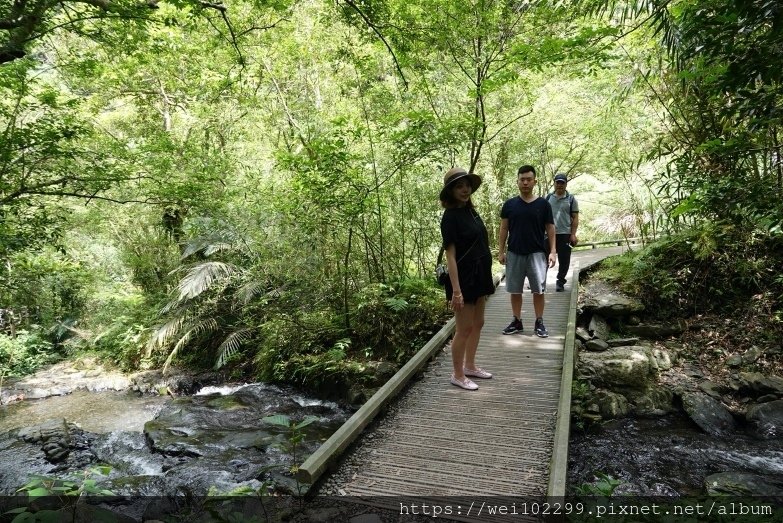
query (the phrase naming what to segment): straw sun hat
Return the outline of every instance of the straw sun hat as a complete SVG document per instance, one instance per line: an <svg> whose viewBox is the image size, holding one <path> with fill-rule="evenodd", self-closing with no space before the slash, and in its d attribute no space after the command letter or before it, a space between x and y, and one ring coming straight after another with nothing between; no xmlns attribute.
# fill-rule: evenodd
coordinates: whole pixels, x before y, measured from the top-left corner
<svg viewBox="0 0 783 523"><path fill-rule="evenodd" d="M446 199L447 193L450 189L453 183L464 177L468 177L470 181L472 189L472 193L476 191L482 182L481 178L477 175L472 173L468 173L463 167L453 167L444 174L444 184L439 197L442 201Z"/></svg>

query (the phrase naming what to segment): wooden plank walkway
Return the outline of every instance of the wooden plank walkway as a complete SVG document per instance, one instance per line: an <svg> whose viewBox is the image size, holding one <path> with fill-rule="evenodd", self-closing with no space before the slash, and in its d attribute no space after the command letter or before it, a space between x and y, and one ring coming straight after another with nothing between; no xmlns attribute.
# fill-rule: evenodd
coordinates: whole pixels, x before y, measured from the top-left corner
<svg viewBox="0 0 783 523"><path fill-rule="evenodd" d="M448 347L444 347L424 371L421 379L411 384L376 425L371 436L362 440L340 466L344 469L341 494L359 497L394 496L404 497L503 496L546 496L560 393L565 341L573 278L569 276L566 292L554 293L555 270L549 270L544 320L551 336L542 340L533 333L534 318L531 294L524 294L523 315L524 333L507 336L500 333L511 319L509 297L502 283L488 302L477 360L478 364L495 375L491 380L475 380L480 386L479 391L466 391L450 384L451 358ZM586 266L609 255L621 252L622 248L575 251L571 267Z"/></svg>

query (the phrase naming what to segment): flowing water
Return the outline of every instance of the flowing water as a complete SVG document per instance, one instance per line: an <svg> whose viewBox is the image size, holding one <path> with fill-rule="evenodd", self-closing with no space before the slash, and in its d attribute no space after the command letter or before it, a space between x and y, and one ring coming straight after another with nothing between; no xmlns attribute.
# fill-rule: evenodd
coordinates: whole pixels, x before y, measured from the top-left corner
<svg viewBox="0 0 783 523"><path fill-rule="evenodd" d="M309 397L294 389L259 383L204 388L192 396L145 396L129 392L91 392L80 390L68 395L22 401L0 407L0 496L10 494L35 475L72 480L94 465L107 464L111 472L101 480L102 486L121 496L161 496L189 492L199 495L209 491L230 492L238 488L259 489L271 479L279 492L291 492L300 488L288 471L317 449L350 415L349 410L335 403ZM302 441L293 446L293 434L288 426L271 423L267 418L278 414L295 423L307 418L314 419L301 432Z"/></svg>
<svg viewBox="0 0 783 523"><path fill-rule="evenodd" d="M760 440L739 431L726 437L711 436L703 432L685 415L678 414L659 418L628 418L612 421L585 433L573 428L569 450L569 482L572 491L582 485L594 482L598 474L605 474L621 481L614 493L648 496L695 496L705 493L705 478L712 474L731 471L756 474L776 483L783 483L783 450L779 440Z"/></svg>
<svg viewBox="0 0 783 523"><path fill-rule="evenodd" d="M757 439L740 432L721 438L706 434L684 415L678 414L659 418L628 418L612 421L584 432L573 427L569 453L569 483L573 493L578 486L594 482L598 474L606 474L621 481L616 494L663 495L691 496L704 493L704 479L711 474L729 471L750 472L783 484L783 449L778 441ZM125 476L159 476L166 467L166 458L159 453L149 452L149 444L143 432L145 423L153 419L176 398L162 396L144 396L130 392L91 392L80 390L69 395L23 401L0 407L0 433L37 425L51 419L65 419L78 425L85 431L98 435L93 446L93 452L112 461ZM319 439L324 440L348 415L335 404L308 397L288 389L284 395L286 400L305 411L316 413L342 413L329 415ZM246 385L203 388L192 400L207 403L221 397L231 397ZM256 389L280 391L274 387L255 384ZM235 458L239 464L243 458L240 451ZM314 441L311 448L316 448L319 442ZM270 454L281 451L269 449Z"/></svg>
<svg viewBox="0 0 783 523"><path fill-rule="evenodd" d="M170 398L163 396L144 396L130 392L91 392L81 389L67 395L50 397L42 399L21 401L0 407L0 432L36 425L53 418L68 419L88 431L96 433L107 433L117 431L132 431L141 432L146 422L154 418Z"/></svg>

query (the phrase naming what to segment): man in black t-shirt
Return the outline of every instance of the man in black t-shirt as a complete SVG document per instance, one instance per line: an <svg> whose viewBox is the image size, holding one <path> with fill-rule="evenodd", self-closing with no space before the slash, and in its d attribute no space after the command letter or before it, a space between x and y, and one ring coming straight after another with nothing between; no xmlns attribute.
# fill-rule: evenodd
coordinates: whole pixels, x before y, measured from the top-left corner
<svg viewBox="0 0 783 523"><path fill-rule="evenodd" d="M555 230L552 209L549 203L543 198L535 196L533 192L536 182L536 174L533 166L524 165L518 169L517 183L520 195L506 201L501 210L501 221L498 239L499 253L498 258L501 264L506 265L506 289L510 296L513 319L509 326L503 330L503 334L512 334L524 331L521 319L524 281L528 280L533 297L533 304L535 315L535 333L540 337L548 337L548 332L543 322L543 316L545 305L545 289L547 269L553 267L557 258L555 243Z"/></svg>

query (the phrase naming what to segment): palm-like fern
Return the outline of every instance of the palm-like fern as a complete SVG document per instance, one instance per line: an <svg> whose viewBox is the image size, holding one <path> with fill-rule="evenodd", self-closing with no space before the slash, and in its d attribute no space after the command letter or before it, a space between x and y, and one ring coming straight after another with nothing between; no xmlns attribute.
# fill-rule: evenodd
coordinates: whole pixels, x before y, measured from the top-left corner
<svg viewBox="0 0 783 523"><path fill-rule="evenodd" d="M219 369L228 361L230 357L240 349L243 343L247 341L251 338L251 334L254 329L246 327L230 333L224 340L218 348L218 356L214 368Z"/></svg>
<svg viewBox="0 0 783 523"><path fill-rule="evenodd" d="M254 328L241 323L241 314L239 326L225 324L225 316L219 312L227 307L231 310L240 310L250 304L267 287L255 278L252 272L236 264L223 261L207 260L189 266L179 283L176 296L160 312L167 320L155 329L147 344L146 357L150 358L154 351L162 349L169 351L163 367L164 374L176 356L191 343L210 335L224 337L217 349L215 368L220 368L240 349L243 343L251 339ZM203 241L193 242L184 250L183 259L199 254L207 256L222 252L237 253L238 249L232 245L243 245L243 241L232 243L212 234L213 243Z"/></svg>
<svg viewBox="0 0 783 523"><path fill-rule="evenodd" d="M177 299L169 303L164 310L165 311L197 297L210 288L213 284L220 283L221 281L241 272L238 267L226 263L214 261L202 262L190 268L183 279L179 282L179 295Z"/></svg>

